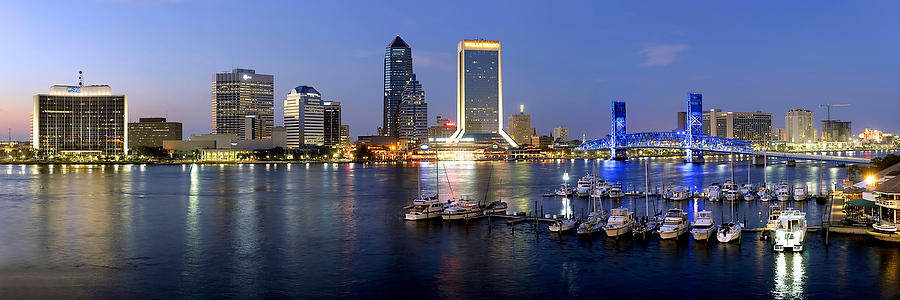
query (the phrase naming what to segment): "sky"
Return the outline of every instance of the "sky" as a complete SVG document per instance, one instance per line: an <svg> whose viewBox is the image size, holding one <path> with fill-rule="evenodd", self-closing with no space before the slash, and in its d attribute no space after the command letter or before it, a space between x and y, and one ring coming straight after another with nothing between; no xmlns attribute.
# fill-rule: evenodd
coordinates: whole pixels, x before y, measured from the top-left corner
<svg viewBox="0 0 900 300"><path fill-rule="evenodd" d="M5 71L0 73L0 128L12 130L13 140L27 140L34 94L47 93L52 84L76 84L79 69L85 72L85 84L109 84L115 94L128 95L130 120L159 115L184 123L184 136L211 132L211 78L214 73L244 67L275 76L276 126L281 124L282 100L292 87L310 84L323 94L323 99L343 102L343 123L350 125L352 136L373 134L382 121L384 48L399 34L412 48L414 71L425 89L430 124L438 114L456 120L456 46L460 39L499 39L503 44L504 120L523 103L539 134L550 134L553 127L568 126L571 138L602 136L609 133L609 101L626 100L629 132L674 130L677 111L684 110L686 92L701 91L705 109L772 112L775 127L783 127L785 111L796 107L815 111L817 121L825 118L823 103L851 103L850 107L833 108L832 119L852 120L854 134L867 127L900 133L900 17L900 1L358 1L298 1L87 0L81 1L0 1L0 53Z"/></svg>

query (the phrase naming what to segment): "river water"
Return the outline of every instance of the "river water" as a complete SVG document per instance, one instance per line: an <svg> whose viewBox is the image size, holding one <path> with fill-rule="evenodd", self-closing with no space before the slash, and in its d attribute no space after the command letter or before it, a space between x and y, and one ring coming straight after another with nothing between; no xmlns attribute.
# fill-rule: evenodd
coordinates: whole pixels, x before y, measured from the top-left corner
<svg viewBox="0 0 900 300"><path fill-rule="evenodd" d="M644 189L645 165L649 165L650 185L685 185L698 190L734 176L737 183L747 182L747 161L711 160L703 164L684 164L675 159L638 159L626 162L579 160L536 162L441 162L438 176L433 163L363 164L92 165L0 165L0 298L156 298L189 297L275 298L400 297L406 298L583 297L722 298L900 298L900 248L858 236L832 234L826 247L824 233L811 231L804 253L773 253L770 242L757 241L758 233L745 233L740 245L710 242L615 239L550 235L544 223L523 222L511 227L501 218L458 223L402 221L402 210L420 188L432 193L438 181L442 197L465 195L509 202L511 212L543 210L544 214L580 213L589 203L583 199L542 198L541 194L562 184L562 173L569 172L571 184L586 172L596 172L606 180ZM775 163L767 167L749 167L750 182L805 184L812 190L827 188L845 178L846 168L807 162L793 167ZM651 208L711 209L717 221L733 216L755 228L766 215L768 203L737 201L732 215L730 202L709 203L704 201L667 202L650 198ZM787 204L807 212L810 226L819 226L827 206L810 201ZM618 202L603 201L603 207L625 206L645 215L645 198L626 198Z"/></svg>

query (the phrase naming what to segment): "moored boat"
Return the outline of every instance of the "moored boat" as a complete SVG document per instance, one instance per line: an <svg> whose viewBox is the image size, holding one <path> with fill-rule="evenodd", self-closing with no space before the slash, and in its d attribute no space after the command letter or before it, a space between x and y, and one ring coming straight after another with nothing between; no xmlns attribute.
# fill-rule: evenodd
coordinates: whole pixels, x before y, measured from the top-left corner
<svg viewBox="0 0 900 300"><path fill-rule="evenodd" d="M806 214L798 210L788 208L781 212L775 230L773 247L774 251L782 252L789 249L794 252L799 252L803 250L807 232L807 225Z"/></svg>
<svg viewBox="0 0 900 300"><path fill-rule="evenodd" d="M661 226L658 231L661 238L664 239L674 239L689 231L689 224L687 218L687 214L682 209L676 208L668 210Z"/></svg>
<svg viewBox="0 0 900 300"><path fill-rule="evenodd" d="M715 222L712 217L712 212L707 210L703 210L696 213L693 224L692 225L691 234L694 240L701 241L707 241L715 233L716 229Z"/></svg>
<svg viewBox="0 0 900 300"><path fill-rule="evenodd" d="M606 224L603 228L608 237L617 237L631 232L634 225L634 213L629 211L627 208L617 208L610 211L610 216Z"/></svg>

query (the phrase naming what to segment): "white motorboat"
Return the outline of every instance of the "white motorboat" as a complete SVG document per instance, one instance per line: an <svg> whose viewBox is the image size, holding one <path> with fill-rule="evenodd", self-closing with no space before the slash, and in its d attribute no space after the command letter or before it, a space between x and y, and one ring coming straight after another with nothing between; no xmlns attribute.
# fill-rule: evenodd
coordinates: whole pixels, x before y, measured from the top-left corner
<svg viewBox="0 0 900 300"><path fill-rule="evenodd" d="M682 209L676 208L668 210L661 226L658 231L662 239L674 239L683 234L689 231L689 224L687 218L687 214Z"/></svg>
<svg viewBox="0 0 900 300"><path fill-rule="evenodd" d="M617 237L631 232L634 225L634 213L629 211L627 208L615 208L610 211L610 216L606 224L603 228L608 237Z"/></svg>
<svg viewBox="0 0 900 300"><path fill-rule="evenodd" d="M608 190L608 194L607 192L608 197L612 199L616 199L621 198L625 196L624 192L623 192L621 184L613 184Z"/></svg>
<svg viewBox="0 0 900 300"><path fill-rule="evenodd" d="M465 220L483 217L483 209L479 206L477 201L466 199L460 199L455 201L441 213L442 220Z"/></svg>
<svg viewBox="0 0 900 300"><path fill-rule="evenodd" d="M728 243L741 240L741 234L742 226L736 222L732 221L732 222L725 223L719 226L716 236L718 241L724 243Z"/></svg>
<svg viewBox="0 0 900 300"><path fill-rule="evenodd" d="M758 194L761 201L766 202L770 201L774 198L773 197L771 193L768 189L764 187L760 187Z"/></svg>
<svg viewBox="0 0 900 300"><path fill-rule="evenodd" d="M706 188L705 193L708 196L706 197L711 201L715 202L721 200L722 194L722 187L717 183L713 183L713 184Z"/></svg>
<svg viewBox="0 0 900 300"><path fill-rule="evenodd" d="M790 208L782 211L779 218L775 229L773 250L780 252L789 249L794 252L799 252L803 250L807 231L807 221L804 212Z"/></svg>
<svg viewBox="0 0 900 300"><path fill-rule="evenodd" d="M567 196L571 196L575 191L576 190L567 184L569 183L564 183L560 185L560 186L554 193L558 196L562 196L566 197Z"/></svg>
<svg viewBox="0 0 900 300"><path fill-rule="evenodd" d="M786 183L779 183L776 187L775 193L777 200L782 201L789 201L791 198L791 191L790 186Z"/></svg>
<svg viewBox="0 0 900 300"><path fill-rule="evenodd" d="M596 182L596 176L588 174L583 177L577 181L575 190L575 194L579 197L588 197L591 193L593 187Z"/></svg>
<svg viewBox="0 0 900 300"><path fill-rule="evenodd" d="M560 219L556 220L548 226L549 231L554 232L564 232L569 231L575 229L578 224L577 220L571 219Z"/></svg>
<svg viewBox="0 0 900 300"><path fill-rule="evenodd" d="M737 185L732 182L731 180L725 182L723 186L722 192L726 200L731 201L739 200L741 196L741 194L739 193Z"/></svg>
<svg viewBox="0 0 900 300"><path fill-rule="evenodd" d="M716 228L714 219L712 217L712 212L708 210L704 210L696 213L692 227L690 232L694 240L701 241L708 241L711 236L716 232Z"/></svg>
<svg viewBox="0 0 900 300"><path fill-rule="evenodd" d="M779 205L772 205L769 206L766 226L764 231L761 234L760 240L766 240L770 239L771 235L773 235L778 222L777 222L779 218L783 208Z"/></svg>
<svg viewBox="0 0 900 300"><path fill-rule="evenodd" d="M669 200L678 201L685 200L691 197L691 192L689 188L682 186L672 186L667 188L664 194L664 197Z"/></svg>
<svg viewBox="0 0 900 300"><path fill-rule="evenodd" d="M748 183L743 185L740 190L744 200L750 201L755 200L757 191L757 189L754 184L752 184Z"/></svg>
<svg viewBox="0 0 900 300"><path fill-rule="evenodd" d="M590 196L592 198L599 198L606 197L608 194L608 190L613 186L601 179L598 179L595 184L592 188Z"/></svg>
<svg viewBox="0 0 900 300"><path fill-rule="evenodd" d="M422 197L414 200L412 206L405 214L405 220L424 220L434 218L441 218L441 212L443 212L447 205L434 197Z"/></svg>
<svg viewBox="0 0 900 300"><path fill-rule="evenodd" d="M806 200L808 196L807 191L805 186L803 187L795 187L793 196L795 201L801 201Z"/></svg>

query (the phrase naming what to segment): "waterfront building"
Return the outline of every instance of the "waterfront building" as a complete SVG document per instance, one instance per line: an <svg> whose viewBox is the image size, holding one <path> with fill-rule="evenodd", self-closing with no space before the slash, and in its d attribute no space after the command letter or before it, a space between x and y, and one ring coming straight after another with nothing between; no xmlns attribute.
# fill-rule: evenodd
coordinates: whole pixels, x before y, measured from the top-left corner
<svg viewBox="0 0 900 300"><path fill-rule="evenodd" d="M508 119L508 132L510 136L515 142L521 146L531 144L531 137L534 130L531 123L531 118L530 114L524 114L524 105L520 105L519 113L510 115Z"/></svg>
<svg viewBox="0 0 900 300"><path fill-rule="evenodd" d="M503 130L502 113L503 104L502 97L502 64L501 45L500 41L474 40L463 40L458 43L457 90L457 119L459 123L457 130L450 138L450 142L498 143L517 148L517 143L510 138Z"/></svg>
<svg viewBox="0 0 900 300"><path fill-rule="evenodd" d="M384 93L383 124L378 134L392 137L399 138L400 134L400 104L402 100L402 94L407 84L412 77L413 68L411 52L410 46L398 35L385 49L384 66Z"/></svg>
<svg viewBox="0 0 900 300"><path fill-rule="evenodd" d="M553 137L544 135L540 136L535 135L531 137L531 141L530 144L536 147L543 148L549 148L553 143L554 138Z"/></svg>
<svg viewBox="0 0 900 300"><path fill-rule="evenodd" d="M114 95L108 85L78 85L74 86L53 85L48 94L38 94L33 97L32 134L31 132L33 148L49 154L60 155L127 155L128 136L127 123L127 98L124 94Z"/></svg>
<svg viewBox="0 0 900 300"><path fill-rule="evenodd" d="M312 87L308 86L299 86L291 90L284 101L284 124L286 131L286 144L288 149L300 148L306 146L324 146L324 107L320 93Z"/></svg>
<svg viewBox="0 0 900 300"><path fill-rule="evenodd" d="M552 133L552 138L553 136L556 141L563 141L561 142L569 141L569 132L567 127L554 127Z"/></svg>
<svg viewBox="0 0 900 300"><path fill-rule="evenodd" d="M272 141L272 148L278 147L287 149L286 142L286 128L283 126L273 126Z"/></svg>
<svg viewBox="0 0 900 300"><path fill-rule="evenodd" d="M165 118L155 118L140 118L138 122L133 122L128 124L128 135L129 137L128 148L131 149L138 146L155 147L162 147L164 140L182 140L182 123L178 122L167 122Z"/></svg>
<svg viewBox="0 0 900 300"><path fill-rule="evenodd" d="M341 144L341 139L340 128L342 120L341 102L335 101L323 101L323 145L335 147Z"/></svg>
<svg viewBox="0 0 900 300"><path fill-rule="evenodd" d="M270 139L274 122L274 100L273 95L274 75L257 74L253 69L234 69L229 73L215 73L212 78L212 133L237 133L240 139Z"/></svg>
<svg viewBox="0 0 900 300"><path fill-rule="evenodd" d="M811 143L816 141L814 121L814 114L812 111L803 109L791 109L786 113L785 120L785 134L784 141L792 143Z"/></svg>
<svg viewBox="0 0 900 300"><path fill-rule="evenodd" d="M425 94L421 84L416 78L414 73L411 78L407 83L401 95L401 100L399 108L399 139L404 142L409 143L418 143L426 141L428 131L427 118L428 120L427 105L425 98Z"/></svg>
<svg viewBox="0 0 900 300"><path fill-rule="evenodd" d="M428 128L428 132L427 133L429 142L436 142L434 141L442 142L446 141L452 134L456 132L457 128L456 124L448 119L441 116L437 116L435 125Z"/></svg>
<svg viewBox="0 0 900 300"><path fill-rule="evenodd" d="M851 135L851 121L829 120L821 120L822 136L822 141L831 142L848 142Z"/></svg>
<svg viewBox="0 0 900 300"><path fill-rule="evenodd" d="M340 125L340 135L341 145L349 145L351 142L351 138L349 125Z"/></svg>
<svg viewBox="0 0 900 300"><path fill-rule="evenodd" d="M773 138L779 141L786 141L786 132L785 128L775 128L774 131L774 136Z"/></svg>
<svg viewBox="0 0 900 300"><path fill-rule="evenodd" d="M713 136L723 137L755 142L772 140L772 114L758 111L754 112L727 112L717 109L712 109L703 112L702 121L702 128L703 134Z"/></svg>

